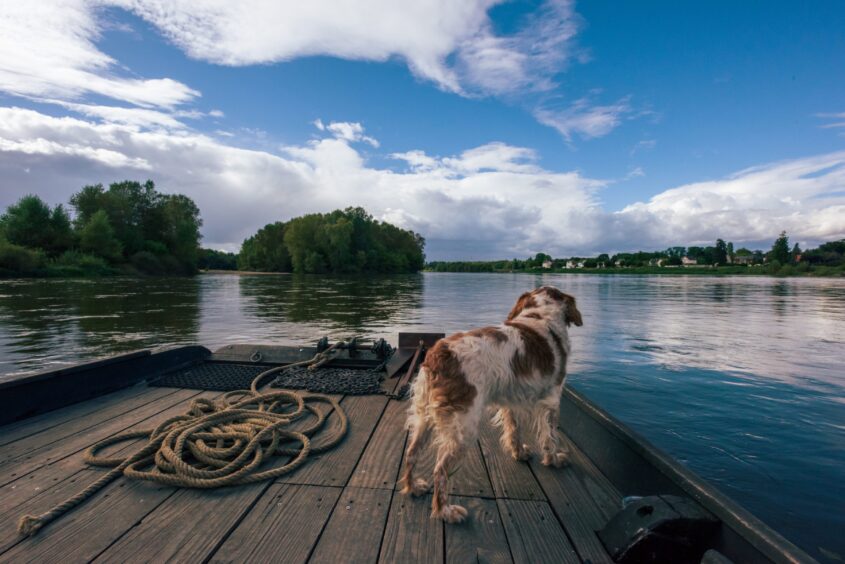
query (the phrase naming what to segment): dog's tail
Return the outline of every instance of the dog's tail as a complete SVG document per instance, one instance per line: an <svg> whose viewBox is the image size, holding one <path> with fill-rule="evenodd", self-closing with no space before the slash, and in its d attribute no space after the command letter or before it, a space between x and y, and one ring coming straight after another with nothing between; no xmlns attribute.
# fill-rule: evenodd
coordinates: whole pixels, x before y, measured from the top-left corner
<svg viewBox="0 0 845 564"><path fill-rule="evenodd" d="M426 366L421 366L411 385L411 389L409 403L409 410L407 426L410 429L419 425L425 426L427 424L426 407L428 402L429 388L429 374Z"/></svg>

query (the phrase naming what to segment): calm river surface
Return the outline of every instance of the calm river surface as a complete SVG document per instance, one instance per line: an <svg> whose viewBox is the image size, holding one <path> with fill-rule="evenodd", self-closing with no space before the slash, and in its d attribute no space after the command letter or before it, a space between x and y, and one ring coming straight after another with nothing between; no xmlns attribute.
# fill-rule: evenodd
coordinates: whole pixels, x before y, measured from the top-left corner
<svg viewBox="0 0 845 564"><path fill-rule="evenodd" d="M311 343L321 336L384 336L393 341L398 331L455 331L502 321L518 294L534 286L551 283L576 296L585 321L583 328L572 328L573 351L568 382L734 498L823 562L845 559L845 342L845 280L807 279L558 275L430 274L375 278L203 275L190 279L0 280L0 378L133 349L171 344L200 343L212 348L235 342Z"/></svg>

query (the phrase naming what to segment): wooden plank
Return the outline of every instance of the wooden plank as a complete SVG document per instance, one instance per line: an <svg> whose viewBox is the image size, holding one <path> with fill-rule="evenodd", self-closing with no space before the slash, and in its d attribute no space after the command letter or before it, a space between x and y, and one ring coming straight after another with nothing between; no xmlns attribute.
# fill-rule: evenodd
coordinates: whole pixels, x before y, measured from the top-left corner
<svg viewBox="0 0 845 564"><path fill-rule="evenodd" d="M255 506L213 555L211 562L272 562L297 563L306 561L341 492L340 488L283 484L275 484L264 493ZM205 553L195 550L189 553L160 553L149 560L161 560L165 559L202 561ZM208 534L204 531L197 534Z"/></svg>
<svg viewBox="0 0 845 564"><path fill-rule="evenodd" d="M238 523L259 497L270 487L270 483L257 483L251 485L205 490L182 489L177 491L139 522L105 550L95 561L99 562L126 562L201 561L212 553ZM92 528L87 534L97 530Z"/></svg>
<svg viewBox="0 0 845 564"><path fill-rule="evenodd" d="M35 536L23 539L0 557L2 562L87 562L95 557L173 493L171 488L140 481L117 480L107 486L85 504L46 527ZM76 490L79 484L71 484L71 489ZM144 547L142 554L150 547Z"/></svg>
<svg viewBox="0 0 845 564"><path fill-rule="evenodd" d="M149 388L146 393L128 398L122 402L114 403L98 398L87 401L95 408L94 412L86 417L74 419L56 427L48 427L5 445L0 450L0 472L4 472L4 465L39 448L61 441L75 435L85 434L86 430L104 422L121 417L129 411L152 403L161 398L174 394L177 390L165 388L157 389Z"/></svg>
<svg viewBox="0 0 845 564"><path fill-rule="evenodd" d="M137 423L175 404L181 403L197 394L196 390L181 390L162 397L160 401L154 401L141 406L119 416L89 427L58 442L53 442L44 446L25 453L12 460L7 460L4 464L0 464L0 485L5 485L37 469L83 450L96 442L123 431Z"/></svg>
<svg viewBox="0 0 845 564"><path fill-rule="evenodd" d="M609 480L588 457L563 434L563 438L569 446L573 466L578 476L591 496L606 522L621 509L623 496Z"/></svg>
<svg viewBox="0 0 845 564"><path fill-rule="evenodd" d="M481 450L477 441L473 441L466 449L458 464L449 477L449 485L450 493L455 495L494 498L494 491L483 460ZM421 452L418 465L415 470L415 475L424 479L431 483L434 465L436 461L436 446L431 435ZM397 483L396 490L400 489Z"/></svg>
<svg viewBox="0 0 845 564"><path fill-rule="evenodd" d="M78 453L33 472L17 481L7 485L0 492L0 552L4 551L22 540L17 531L17 521L20 516L27 514L41 514L83 489L102 475L108 469L87 467L83 462L82 453ZM139 423L134 427L141 428L152 427L172 416L183 413L186 409L184 404L179 404L157 414L149 419ZM126 455L135 451L145 444L144 439L123 443L105 452L112 456ZM208 397L215 397L216 393L206 392L198 395ZM85 511L87 505L83 504L73 511Z"/></svg>
<svg viewBox="0 0 845 564"><path fill-rule="evenodd" d="M0 427L0 446L2 446L79 418L85 417L126 401L133 397L149 393L152 389L143 384L142 384L120 390L93 400L81 402L53 411L35 416Z"/></svg>
<svg viewBox="0 0 845 564"><path fill-rule="evenodd" d="M498 508L494 500L466 497L457 497L454 502L465 506L469 511L468 520L459 525L445 525L446 562L457 564L468 562L499 564L511 563L512 559Z"/></svg>
<svg viewBox="0 0 845 564"><path fill-rule="evenodd" d="M343 492L316 546L309 562L313 564L325 564L371 562L377 562L381 542L391 502L392 493L388 490L346 487Z"/></svg>
<svg viewBox="0 0 845 564"><path fill-rule="evenodd" d="M580 563L581 561L547 502L511 499L499 499L497 501L514 562L549 563Z"/></svg>
<svg viewBox="0 0 845 564"><path fill-rule="evenodd" d="M565 529L581 559L595 563L604 563L611 564L611 560L595 532L605 526L607 520L602 511L596 504L592 496L579 477L577 467L578 461L571 457L571 465L561 468L544 467L535 460L531 462L532 468L548 499L558 519Z"/></svg>
<svg viewBox="0 0 845 564"><path fill-rule="evenodd" d="M383 412L388 400L385 396L347 396L342 400L341 405L350 421L347 435L341 443L325 453L311 456L306 464L292 473L281 477L276 481L285 483L333 486L345 486L364 450ZM333 416L324 432L329 436L339 425L339 419Z"/></svg>
<svg viewBox="0 0 845 564"><path fill-rule="evenodd" d="M406 433L404 425L407 417L407 403L394 400L390 400L348 483L349 486L388 489L392 490L396 483L405 445Z"/></svg>
<svg viewBox="0 0 845 564"><path fill-rule="evenodd" d="M545 496L527 463L515 461L510 455L503 452L499 439L498 430L493 428L490 424L482 423L480 431L480 445L496 498L536 500L544 500Z"/></svg>
<svg viewBox="0 0 845 564"><path fill-rule="evenodd" d="M443 522L438 519L430 519L431 495L415 498L408 496L394 495L383 538L379 561L387 564L400 563L421 563L430 564L443 561L444 554L443 543Z"/></svg>

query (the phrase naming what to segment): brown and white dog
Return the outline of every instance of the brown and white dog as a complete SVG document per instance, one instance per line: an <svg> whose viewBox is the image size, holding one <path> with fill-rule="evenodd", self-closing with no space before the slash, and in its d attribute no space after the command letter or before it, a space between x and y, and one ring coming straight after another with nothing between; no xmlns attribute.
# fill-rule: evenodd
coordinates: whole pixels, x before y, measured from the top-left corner
<svg viewBox="0 0 845 564"><path fill-rule="evenodd" d="M429 491L429 482L413 476L420 449L430 430L434 430L437 452L433 481L432 517L439 517L450 523L462 522L468 511L462 506L448 504L448 475L454 470L466 444L475 439L479 424L488 407L497 410L493 422L502 428L502 446L515 460L526 460L531 456L524 434L535 432L544 465L561 466L568 456L558 441L559 404L570 350L570 342L567 329L571 324L582 326L582 318L574 298L551 286L543 286L520 296L504 324L455 334L439 341L428 351L412 389L412 401L408 421L410 433L404 473L400 481L403 493L421 495Z"/></svg>

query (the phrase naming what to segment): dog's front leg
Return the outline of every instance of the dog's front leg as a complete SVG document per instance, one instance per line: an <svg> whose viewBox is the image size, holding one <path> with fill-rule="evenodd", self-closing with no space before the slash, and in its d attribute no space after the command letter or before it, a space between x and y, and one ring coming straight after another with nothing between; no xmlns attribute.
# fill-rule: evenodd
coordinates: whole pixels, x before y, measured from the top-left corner
<svg viewBox="0 0 845 564"><path fill-rule="evenodd" d="M558 433L560 402L560 389L556 389L556 393L551 394L539 403L537 417L537 428L539 432L539 442L542 452L542 464L547 466L562 467L568 460L568 452L563 448L558 438Z"/></svg>

